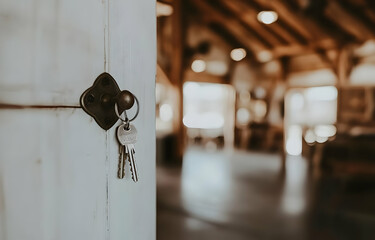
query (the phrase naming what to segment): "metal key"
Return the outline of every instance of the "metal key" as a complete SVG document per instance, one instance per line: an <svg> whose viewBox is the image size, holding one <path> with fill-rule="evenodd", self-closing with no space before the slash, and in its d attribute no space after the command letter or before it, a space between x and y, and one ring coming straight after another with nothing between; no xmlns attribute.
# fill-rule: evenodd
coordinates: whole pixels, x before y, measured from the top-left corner
<svg viewBox="0 0 375 240"><path fill-rule="evenodd" d="M121 142L119 138L119 136L117 136L118 139L120 143L119 150L119 155L118 170L117 175L119 179L123 179L125 176L125 167L127 156L126 150L124 145ZM122 124L117 128L125 127L124 126L126 125ZM118 130L117 131L118 133Z"/></svg>
<svg viewBox="0 0 375 240"><path fill-rule="evenodd" d="M121 143L120 145L119 151L119 155L118 172L118 177L119 179L123 179L125 176L125 165L127 157L125 150L125 145L124 147Z"/></svg>
<svg viewBox="0 0 375 240"><path fill-rule="evenodd" d="M129 124L128 129L126 129L127 124L124 123L119 126L117 132L117 136L119 141L124 147L126 156L129 161L130 165L130 169L132 176L133 181L136 182L138 181L138 174L136 165L135 160L135 149L134 144L136 143L137 139L137 131L133 124Z"/></svg>

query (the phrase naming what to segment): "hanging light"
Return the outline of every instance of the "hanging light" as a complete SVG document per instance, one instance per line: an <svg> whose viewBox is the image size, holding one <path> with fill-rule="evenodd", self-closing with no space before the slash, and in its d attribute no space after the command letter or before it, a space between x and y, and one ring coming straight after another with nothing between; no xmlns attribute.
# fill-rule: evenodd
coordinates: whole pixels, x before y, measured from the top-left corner
<svg viewBox="0 0 375 240"><path fill-rule="evenodd" d="M230 54L231 58L235 61L239 61L246 57L246 50L242 48L235 48L237 49L233 49Z"/></svg>
<svg viewBox="0 0 375 240"><path fill-rule="evenodd" d="M198 73L203 72L206 70L206 65L205 61L201 60L194 60L191 66L191 68L193 71Z"/></svg>
<svg viewBox="0 0 375 240"><path fill-rule="evenodd" d="M276 12L272 11L262 11L258 13L257 17L258 21L259 21L265 24L270 24L274 22L278 19L278 14Z"/></svg>

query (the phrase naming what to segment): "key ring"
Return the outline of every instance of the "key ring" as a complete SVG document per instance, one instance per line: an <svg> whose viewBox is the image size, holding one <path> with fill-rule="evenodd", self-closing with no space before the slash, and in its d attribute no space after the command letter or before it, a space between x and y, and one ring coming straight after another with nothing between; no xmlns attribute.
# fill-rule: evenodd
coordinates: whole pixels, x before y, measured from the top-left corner
<svg viewBox="0 0 375 240"><path fill-rule="evenodd" d="M119 113L118 110L117 101L115 104L115 112L117 116L120 120L128 125L131 122L138 116L139 112L139 102L136 96L134 95L133 94L136 103L137 105L137 109L135 114L133 118L129 119L128 120L127 114L125 109L124 111L125 115L125 119L122 118Z"/></svg>

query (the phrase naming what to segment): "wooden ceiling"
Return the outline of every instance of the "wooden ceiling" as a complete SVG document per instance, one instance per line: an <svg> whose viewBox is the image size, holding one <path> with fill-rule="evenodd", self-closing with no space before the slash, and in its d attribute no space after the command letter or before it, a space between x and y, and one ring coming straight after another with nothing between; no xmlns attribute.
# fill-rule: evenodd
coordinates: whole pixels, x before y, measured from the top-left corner
<svg viewBox="0 0 375 240"><path fill-rule="evenodd" d="M333 49L341 49L349 44L360 44L367 40L375 38L375 1L369 0L165 0L173 5L173 1L179 1L183 4L182 12L188 19L204 23L234 45L240 45L249 51L256 58L263 52L270 52L276 58L312 53L323 53ZM272 10L278 13L278 21L268 25L262 23L257 20L258 13L265 10Z"/></svg>

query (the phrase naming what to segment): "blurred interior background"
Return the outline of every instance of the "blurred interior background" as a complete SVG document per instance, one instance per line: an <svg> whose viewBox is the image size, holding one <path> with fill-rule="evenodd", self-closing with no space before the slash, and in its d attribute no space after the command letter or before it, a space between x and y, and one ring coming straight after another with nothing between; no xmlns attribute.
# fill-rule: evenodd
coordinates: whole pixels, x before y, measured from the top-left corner
<svg viewBox="0 0 375 240"><path fill-rule="evenodd" d="M375 239L375 2L370 0L161 0L157 4L158 67L156 88L158 211L158 239L369 239Z"/></svg>

